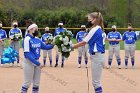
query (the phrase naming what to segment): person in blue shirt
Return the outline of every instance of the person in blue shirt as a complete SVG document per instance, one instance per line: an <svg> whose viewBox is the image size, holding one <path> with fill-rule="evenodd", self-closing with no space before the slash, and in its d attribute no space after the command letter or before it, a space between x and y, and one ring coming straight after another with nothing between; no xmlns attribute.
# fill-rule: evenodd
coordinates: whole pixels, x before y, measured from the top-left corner
<svg viewBox="0 0 140 93"><path fill-rule="evenodd" d="M132 26L128 26L128 31L124 32L122 40L123 38L124 42L125 54L125 67L127 70L128 66L128 64L129 54L131 58L132 68L134 68L135 58L135 54L136 44L135 43L137 39L136 33L133 31L131 30L133 30Z"/></svg>
<svg viewBox="0 0 140 93"><path fill-rule="evenodd" d="M6 31L2 29L2 23L0 23L0 57L2 58L3 53L5 44L4 41L7 37ZM2 66L3 66L2 62L1 65Z"/></svg>
<svg viewBox="0 0 140 93"><path fill-rule="evenodd" d="M13 27L9 32L9 37L11 41L10 45L19 53L20 45L20 39L22 38L22 34L21 29L18 28L18 22L17 21L13 21ZM20 66L19 60L20 61L18 56L17 61L17 66ZM13 64L14 64L14 63L13 62Z"/></svg>
<svg viewBox="0 0 140 93"><path fill-rule="evenodd" d="M109 70L111 67L113 56L113 54L115 54L118 65L118 69L121 69L121 64L120 51L120 46L119 42L122 41L122 36L121 35L117 30L115 25L112 26L112 31L108 33L107 38L107 39L109 42L109 51L108 49L109 53L108 62L108 66Z"/></svg>
<svg viewBox="0 0 140 93"><path fill-rule="evenodd" d="M48 50L43 50L43 57L44 67L46 64L46 60L47 54L48 52L48 55L50 63L50 67L52 67L52 49ZM45 34L43 34L41 38L42 42L45 42L43 43L48 44L52 42L47 41L48 36L52 36L52 34L50 32L49 27L46 27L45 30Z"/></svg>
<svg viewBox="0 0 140 93"><path fill-rule="evenodd" d="M73 48L77 48L83 46L85 46L87 43L89 46L89 51L92 65L91 70L92 68L92 83L94 87L95 93L103 93L102 87L100 82L103 66L104 68L105 60L105 49L103 43L103 37L102 35L104 27L103 22L103 18L101 13L99 12L94 12L89 14L88 15L88 21L90 26L91 24L91 28L88 34L83 40L83 41L80 42L74 45Z"/></svg>
<svg viewBox="0 0 140 93"><path fill-rule="evenodd" d="M45 66L43 65L39 62L41 48L42 49L48 50L53 48L53 45L49 44L47 44L47 45L42 42L37 36L38 36L38 26L35 24L33 24L28 27L28 32L29 32L26 36L23 43L24 57L23 67L24 73L24 83L21 90L21 93L27 93L27 91L29 87L31 84L32 83L33 83L32 92L33 93L38 93L39 91L39 85L40 81L41 69Z"/></svg>
<svg viewBox="0 0 140 93"><path fill-rule="evenodd" d="M85 62L85 67L87 68L88 67L87 62L88 64L88 57L87 53L88 49L88 45L87 44L84 46L82 46L78 48L78 68L81 68L82 54L84 56ZM81 30L77 33L76 38L77 42L79 42L83 41L84 37L88 34L86 31L86 26L85 25L81 25Z"/></svg>
<svg viewBox="0 0 140 93"><path fill-rule="evenodd" d="M59 23L58 24L58 28L55 29L54 36L59 35L59 33L66 31L65 30L65 28L63 28L63 23L61 22ZM56 62L55 67L59 66L58 65L59 55L58 48L56 51ZM64 65L64 56L62 56L62 62L61 67L65 66Z"/></svg>

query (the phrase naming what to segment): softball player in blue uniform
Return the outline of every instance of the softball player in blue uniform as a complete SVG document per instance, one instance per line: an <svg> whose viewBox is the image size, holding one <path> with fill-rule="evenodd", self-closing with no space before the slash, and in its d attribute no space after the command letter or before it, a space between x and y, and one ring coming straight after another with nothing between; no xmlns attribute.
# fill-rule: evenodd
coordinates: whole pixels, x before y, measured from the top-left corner
<svg viewBox="0 0 140 93"><path fill-rule="evenodd" d="M85 37L83 41L78 43L74 45L74 48L78 48L78 47L86 45L88 42L89 46L89 52L91 56L92 66L92 81L95 91L95 93L102 93L102 87L100 82L102 70L105 63L105 49L103 43L103 39L102 34L104 25L103 27L103 18L100 12L94 12L88 15L88 20L91 25L92 26L90 31L86 37Z"/></svg>
<svg viewBox="0 0 140 93"><path fill-rule="evenodd" d="M27 93L27 91L29 87L31 84L32 82L33 84L32 93L38 93L39 89L40 77L41 72L41 68L43 67L39 61L38 62L40 55L41 48L42 49L48 50L53 48L53 45L49 44L47 45L43 43L40 39L36 37L38 34L37 28L38 28L36 24L33 24L29 26L28 29L29 33L26 36L24 40L23 47L24 51L24 55L25 59L23 64L24 74L24 79L25 79L24 83L22 87L21 93Z"/></svg>
<svg viewBox="0 0 140 93"><path fill-rule="evenodd" d="M15 21L14 23L13 21L13 25L14 29L13 27L9 32L9 36L11 40L11 44L10 45L18 52L19 52L20 46L20 39L19 38L15 39L11 38L16 34L20 34L22 39L22 34L21 30L17 27L18 25L19 24ZM19 56L17 59L17 66L20 66L19 61ZM13 62L13 64L14 64L14 63Z"/></svg>
<svg viewBox="0 0 140 93"><path fill-rule="evenodd" d="M58 25L59 27L55 29L55 31L54 36L59 35L60 32L64 32L65 30L65 28L63 28L63 23L58 23ZM59 55L58 49L56 52L56 62L55 67L59 66L58 65ZM64 65L64 56L62 56L62 62L61 67L65 66Z"/></svg>
<svg viewBox="0 0 140 93"><path fill-rule="evenodd" d="M52 67L52 50L51 49L49 50L43 50L43 57L44 67L46 64L46 60L47 54L48 52L48 55L50 63L50 67ZM49 42L47 42L47 39L49 35L52 35L49 30L49 27L46 27L45 30L45 34L43 34L41 38L42 42L46 43L44 44L49 44Z"/></svg>
<svg viewBox="0 0 140 93"><path fill-rule="evenodd" d="M88 64L88 58L87 53L88 49L88 45L87 44L84 46L82 46L78 48L78 64L79 62L78 68L81 68L82 54L84 56L85 62L85 67L88 67L87 62ZM86 26L84 25L81 26L81 31L78 32L76 36L77 42L79 42L83 41L84 37L88 34L86 31Z"/></svg>
<svg viewBox="0 0 140 93"><path fill-rule="evenodd" d="M7 37L6 31L2 29L2 23L0 23L0 57L2 58L3 53L5 44L4 45L4 41ZM1 66L3 65L2 63Z"/></svg>
<svg viewBox="0 0 140 93"><path fill-rule="evenodd" d="M136 33L133 31L132 32L132 28L130 25L128 28L128 32L127 30L123 35L124 44L125 50L125 67L127 70L128 66L128 64L129 54L131 58L132 68L134 68L135 58L135 51L136 47L135 43L137 39Z"/></svg>
<svg viewBox="0 0 140 93"><path fill-rule="evenodd" d="M117 31L116 32L116 27L114 24L112 27L112 32L109 32L107 36L107 40L109 41L109 52L108 65L109 65L108 68L111 68L112 58L113 60L113 54L115 53L116 58L118 65L118 69L121 69L121 64L120 51L120 44L119 43L122 39L122 38L121 34Z"/></svg>

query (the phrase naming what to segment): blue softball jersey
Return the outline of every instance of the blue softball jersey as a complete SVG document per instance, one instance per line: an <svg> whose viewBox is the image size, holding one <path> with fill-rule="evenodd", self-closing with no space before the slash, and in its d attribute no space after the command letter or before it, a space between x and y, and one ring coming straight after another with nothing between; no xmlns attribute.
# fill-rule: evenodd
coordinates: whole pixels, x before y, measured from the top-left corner
<svg viewBox="0 0 140 93"><path fill-rule="evenodd" d="M59 35L59 33L66 31L65 30L65 28L61 28L59 27L55 29L55 31L54 36Z"/></svg>
<svg viewBox="0 0 140 93"><path fill-rule="evenodd" d="M123 39L125 42L125 44L135 44L135 43L137 39L136 33L134 31L128 32L130 31L126 31L123 35Z"/></svg>
<svg viewBox="0 0 140 93"><path fill-rule="evenodd" d="M122 39L122 37L120 33L116 31L117 32L112 32L114 31L110 32L109 32L107 36L108 39ZM120 43L117 41L109 41L110 46L111 45L115 45Z"/></svg>
<svg viewBox="0 0 140 93"><path fill-rule="evenodd" d="M27 58L36 65L39 66L40 64L37 60L39 59L40 55L41 48L42 49L48 50L53 48L53 45L49 44L47 44L47 45L42 42L39 38L31 36L32 35L28 34L27 35L24 40L23 45L24 53L24 57Z"/></svg>
<svg viewBox="0 0 140 93"><path fill-rule="evenodd" d="M41 38L42 42L46 42L47 38L51 33L46 33L44 34L43 34Z"/></svg>
<svg viewBox="0 0 140 93"><path fill-rule="evenodd" d="M21 33L21 35L22 37L22 33L20 29L18 28L12 28L9 32L9 36L16 34Z"/></svg>
<svg viewBox="0 0 140 93"><path fill-rule="evenodd" d="M76 36L77 42L79 42L83 41L84 38L88 33L84 31L79 31Z"/></svg>
<svg viewBox="0 0 140 93"><path fill-rule="evenodd" d="M0 40L3 40L7 38L7 35L5 30L1 29L0 30Z"/></svg>
<svg viewBox="0 0 140 93"><path fill-rule="evenodd" d="M84 39L83 41L87 42L89 45L89 53L92 54L95 52L105 52L105 49L103 43L103 38L102 34L103 32L100 26L95 26L97 27L92 28L88 34Z"/></svg>

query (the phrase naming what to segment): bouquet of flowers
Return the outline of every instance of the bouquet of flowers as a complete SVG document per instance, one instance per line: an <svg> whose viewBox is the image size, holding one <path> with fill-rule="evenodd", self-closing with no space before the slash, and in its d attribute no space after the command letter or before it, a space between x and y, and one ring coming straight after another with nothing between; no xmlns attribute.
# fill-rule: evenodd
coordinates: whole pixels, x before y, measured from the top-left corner
<svg viewBox="0 0 140 93"><path fill-rule="evenodd" d="M53 38L52 33L51 35L50 32L46 38L46 42L48 43L52 43L53 42Z"/></svg>
<svg viewBox="0 0 140 93"><path fill-rule="evenodd" d="M14 63L12 62L16 61L17 57L18 57L19 53L11 47L9 47L11 46L7 47L4 51L3 55L1 59L2 64L9 63Z"/></svg>
<svg viewBox="0 0 140 93"><path fill-rule="evenodd" d="M73 36L72 32L71 31L67 31L67 30L63 32L62 32L58 35L54 37L53 42L58 48L58 50L62 55L63 56L66 58L68 58L70 56L70 52L74 49L72 49L73 44L71 40Z"/></svg>
<svg viewBox="0 0 140 93"><path fill-rule="evenodd" d="M22 39L22 34L20 33L14 33L14 34L10 36L11 40L17 41L21 39Z"/></svg>

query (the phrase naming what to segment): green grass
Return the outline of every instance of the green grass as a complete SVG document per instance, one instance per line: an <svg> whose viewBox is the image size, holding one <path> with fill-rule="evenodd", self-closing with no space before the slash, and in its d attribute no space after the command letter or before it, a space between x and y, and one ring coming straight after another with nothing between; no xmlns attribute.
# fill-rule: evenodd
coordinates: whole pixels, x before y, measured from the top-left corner
<svg viewBox="0 0 140 93"><path fill-rule="evenodd" d="M140 50L140 38L138 41L137 39L136 46L136 50ZM123 50L124 50L124 42L122 40L120 43L120 49ZM105 45L106 50L107 50L109 46L109 42L107 40L106 42L106 47ZM72 39L73 43L75 44L76 43L76 39Z"/></svg>
<svg viewBox="0 0 140 93"><path fill-rule="evenodd" d="M136 50L140 50L140 38L138 41L137 39L136 46ZM121 40L120 45L121 50L125 49L124 48L124 42L122 41ZM5 47L9 46L9 39L6 39L5 42ZM107 51L109 44L109 43L110 42L106 41L106 46L105 47ZM75 45L76 41L77 43L76 39L72 39L72 41ZM20 47L21 45L22 39L20 42Z"/></svg>

